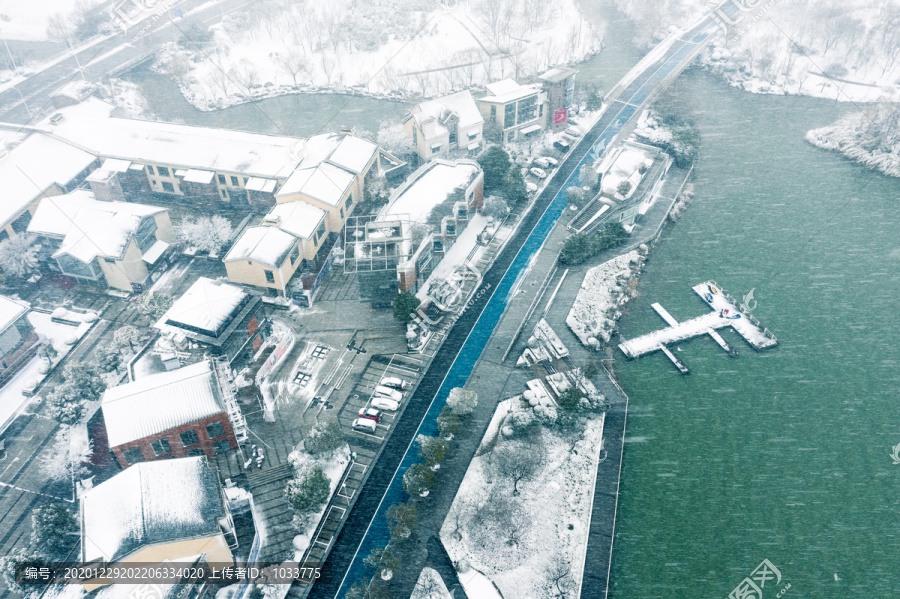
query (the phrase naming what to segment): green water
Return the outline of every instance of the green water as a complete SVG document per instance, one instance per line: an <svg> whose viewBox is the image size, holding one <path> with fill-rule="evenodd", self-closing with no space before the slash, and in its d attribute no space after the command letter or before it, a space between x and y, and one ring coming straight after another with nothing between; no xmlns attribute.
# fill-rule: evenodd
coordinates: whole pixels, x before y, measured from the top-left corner
<svg viewBox="0 0 900 599"><path fill-rule="evenodd" d="M712 278L738 298L755 287L756 315L780 340L777 349L757 354L730 330L723 335L741 354L729 359L710 338L684 342L678 354L693 372L682 377L661 353L630 362L618 358L616 367L630 402L610 596L627 599L725 597L765 558L779 568L783 577L780 587L765 586L766 599L790 582L785 598L898 597L900 579L900 465L892 465L891 448L900 442L900 327L895 310L900 291L900 183L807 144L802 138L808 129L826 125L854 107L807 98L758 96L737 91L696 70L684 74L668 93L698 125L704 142L696 168L696 199L653 253L639 287L640 295L620 324L625 339L654 330L664 324L649 305L658 301L679 321L707 311L690 287Z"/></svg>

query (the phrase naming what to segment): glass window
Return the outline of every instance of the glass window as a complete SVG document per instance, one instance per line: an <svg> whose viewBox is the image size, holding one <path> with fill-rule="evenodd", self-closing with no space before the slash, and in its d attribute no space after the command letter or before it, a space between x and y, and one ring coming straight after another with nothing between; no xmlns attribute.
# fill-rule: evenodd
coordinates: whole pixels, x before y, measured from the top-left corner
<svg viewBox="0 0 900 599"><path fill-rule="evenodd" d="M187 457L194 457L206 455L203 449L201 448L196 448L198 449L193 449L187 452Z"/></svg>
<svg viewBox="0 0 900 599"><path fill-rule="evenodd" d="M532 96L521 100L518 104L518 117L516 122L518 124L532 120L536 118L537 108L537 96ZM512 123L506 123L509 125Z"/></svg>
<svg viewBox="0 0 900 599"><path fill-rule="evenodd" d="M139 447L136 447L125 450L123 453L125 459L128 464L134 464L143 461L144 457Z"/></svg>
<svg viewBox="0 0 900 599"><path fill-rule="evenodd" d="M266 281L269 283L275 283L274 272L269 270L265 270L264 272Z"/></svg>
<svg viewBox="0 0 900 599"><path fill-rule="evenodd" d="M151 217L145 217L142 221L135 235L135 239L142 253L147 251L157 240L155 234L157 227L155 218Z"/></svg>
<svg viewBox="0 0 900 599"><path fill-rule="evenodd" d="M97 279L101 272L96 259L90 263L85 263L68 254L57 257L57 262L62 272L69 275L84 278L93 279Z"/></svg>
<svg viewBox="0 0 900 599"><path fill-rule="evenodd" d="M322 220L316 232L316 239L317 243L318 241L321 237L325 235L326 231L326 224L324 220Z"/></svg>
<svg viewBox="0 0 900 599"><path fill-rule="evenodd" d="M237 187L241 186L240 185L238 177L234 176L232 176L230 177L232 185L232 186Z"/></svg>
<svg viewBox="0 0 900 599"><path fill-rule="evenodd" d="M505 107L504 123L503 124L504 128L508 128L514 126L516 123L516 102L509 103Z"/></svg>
<svg viewBox="0 0 900 599"><path fill-rule="evenodd" d="M457 144L457 138L458 126L455 122L449 125L449 144Z"/></svg>
<svg viewBox="0 0 900 599"><path fill-rule="evenodd" d="M168 440L164 439L160 439L151 443L151 447L154 451L154 455L159 456L170 452L171 448Z"/></svg>
<svg viewBox="0 0 900 599"><path fill-rule="evenodd" d="M229 440L224 439L214 444L214 449L217 454L221 454L226 453L231 450L231 446Z"/></svg>
<svg viewBox="0 0 900 599"><path fill-rule="evenodd" d="M218 176L218 180L219 184L224 185L226 185L226 179L224 175L220 174Z"/></svg>
<svg viewBox="0 0 900 599"><path fill-rule="evenodd" d="M173 184L169 182L165 181L162 182L163 191L165 192L174 193L175 190Z"/></svg>
<svg viewBox="0 0 900 599"><path fill-rule="evenodd" d="M492 122L496 122L496 117L497 113L495 105L491 105L490 116L490 121Z"/></svg>
<svg viewBox="0 0 900 599"><path fill-rule="evenodd" d="M161 166L157 166L157 171L160 176L170 176L170 173L168 167Z"/></svg>
<svg viewBox="0 0 900 599"><path fill-rule="evenodd" d="M155 174L155 171L153 165L147 165L147 168L150 175Z"/></svg>
<svg viewBox="0 0 900 599"><path fill-rule="evenodd" d="M219 421L207 425L206 428L208 435L211 439L219 437L225 434L225 430L223 424Z"/></svg>
<svg viewBox="0 0 900 599"><path fill-rule="evenodd" d="M190 430L180 434L179 436L183 446L187 446L192 445L199 443L199 438L195 430Z"/></svg>
<svg viewBox="0 0 900 599"><path fill-rule="evenodd" d="M294 248L291 254L290 259L291 265L293 266L297 264L299 260L300 256L300 242L294 247Z"/></svg>

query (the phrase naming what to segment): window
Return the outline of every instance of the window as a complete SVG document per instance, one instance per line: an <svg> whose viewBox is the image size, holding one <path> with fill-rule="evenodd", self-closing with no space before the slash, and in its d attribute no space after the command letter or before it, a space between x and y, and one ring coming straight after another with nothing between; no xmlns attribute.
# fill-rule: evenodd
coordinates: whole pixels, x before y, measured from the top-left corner
<svg viewBox="0 0 900 599"><path fill-rule="evenodd" d="M196 457L205 455L204 449L200 448L196 448L198 449L193 449L187 452L187 457Z"/></svg>
<svg viewBox="0 0 900 599"><path fill-rule="evenodd" d="M123 453L123 456L128 464L135 464L144 460L144 457L139 447L136 447L125 450Z"/></svg>
<svg viewBox="0 0 900 599"><path fill-rule="evenodd" d="M161 166L157 166L157 171L160 176L166 176L166 177L170 176L170 173L168 167Z"/></svg>
<svg viewBox="0 0 900 599"><path fill-rule="evenodd" d="M217 454L222 454L226 453L231 450L231 446L229 440L224 439L214 444L214 449Z"/></svg>
<svg viewBox="0 0 900 599"><path fill-rule="evenodd" d="M155 456L159 456L170 452L171 448L168 440L164 439L160 439L151 443L151 447L153 450Z"/></svg>
<svg viewBox="0 0 900 599"><path fill-rule="evenodd" d="M320 223L318 228L315 234L315 240L318 244L319 239L326 234L326 224L324 218Z"/></svg>
<svg viewBox="0 0 900 599"><path fill-rule="evenodd" d="M215 422L206 425L206 429L210 439L216 438L221 436L225 434L225 430L223 425L221 421Z"/></svg>
<svg viewBox="0 0 900 599"><path fill-rule="evenodd" d="M227 195L225 189L220 189L220 192L223 199L227 197Z"/></svg>
<svg viewBox="0 0 900 599"><path fill-rule="evenodd" d="M234 176L230 176L232 186L237 187L241 186L240 185L238 177Z"/></svg>
<svg viewBox="0 0 900 599"><path fill-rule="evenodd" d="M516 104L517 103L513 102L505 106L504 124L503 122L504 128L513 127L516 123Z"/></svg>
<svg viewBox="0 0 900 599"><path fill-rule="evenodd" d="M162 187L164 192L174 193L175 190L173 184L169 182L165 181L162 182Z"/></svg>
<svg viewBox="0 0 900 599"><path fill-rule="evenodd" d="M340 217L343 221L345 215L344 213L344 209L342 206L339 210Z"/></svg>
<svg viewBox="0 0 900 599"><path fill-rule="evenodd" d="M414 147L418 148L418 135L417 131L418 129L414 124L412 129L413 137L413 143Z"/></svg>
<svg viewBox="0 0 900 599"><path fill-rule="evenodd" d="M151 216L143 219L135 235L135 240L142 253L146 252L157 240L155 234L157 227L155 219Z"/></svg>
<svg viewBox="0 0 900 599"><path fill-rule="evenodd" d="M68 254L63 254L56 259L61 271L65 274L77 277L92 279L96 279L101 275L101 271L96 259L89 263L85 263Z"/></svg>
<svg viewBox="0 0 900 599"><path fill-rule="evenodd" d="M458 137L458 126L455 122L449 125L449 144L452 145L457 143Z"/></svg>
<svg viewBox="0 0 900 599"><path fill-rule="evenodd" d="M179 436L183 446L188 446L193 445L199 443L199 438L195 430L189 430L182 433Z"/></svg>
<svg viewBox="0 0 900 599"><path fill-rule="evenodd" d="M264 271L266 282L270 283L274 283L275 282L274 273L273 271L268 270L264 270Z"/></svg>
<svg viewBox="0 0 900 599"><path fill-rule="evenodd" d="M515 124L520 124L534 119L537 115L537 96L532 96L521 100L518 104L518 118ZM507 125L511 125L512 123L507 122Z"/></svg>
<svg viewBox="0 0 900 599"><path fill-rule="evenodd" d="M225 176L221 174L218 174L218 180L219 184L224 185L226 185L227 184Z"/></svg>
<svg viewBox="0 0 900 599"><path fill-rule="evenodd" d="M155 174L155 171L153 166L151 165L147 165L148 173L152 175Z"/></svg>
<svg viewBox="0 0 900 599"><path fill-rule="evenodd" d="M539 116L543 116L543 110L544 106L545 105L541 104L539 106Z"/></svg>
<svg viewBox="0 0 900 599"><path fill-rule="evenodd" d="M293 267L297 264L300 258L300 242L298 242L291 253L290 258L290 263Z"/></svg>
<svg viewBox="0 0 900 599"><path fill-rule="evenodd" d="M490 116L490 122L496 122L496 117L497 113L495 105L491 105Z"/></svg>

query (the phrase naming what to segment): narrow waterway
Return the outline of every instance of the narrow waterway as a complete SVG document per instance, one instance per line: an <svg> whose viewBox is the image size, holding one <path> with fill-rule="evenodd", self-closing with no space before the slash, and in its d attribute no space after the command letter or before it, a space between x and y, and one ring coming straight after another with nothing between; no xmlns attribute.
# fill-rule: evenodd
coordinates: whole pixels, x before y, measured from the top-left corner
<svg viewBox="0 0 900 599"><path fill-rule="evenodd" d="M766 558L782 572L781 585L764 593L767 598L790 583L787 596L843 599L852 596L893 597L900 588L900 467L891 462L891 447L900 443L900 350L894 306L900 294L900 183L807 144L802 138L808 129L828 124L853 107L808 98L759 96L736 91L697 69L684 73L668 94L698 126L704 143L695 170L696 199L654 252L639 286L640 296L620 325L626 339L663 326L650 304L658 301L679 321L707 311L690 287L713 278L738 298L755 288L756 317L780 339L778 349L757 354L732 332L723 335L742 355L730 359L709 339L696 339L674 349L693 371L681 377L665 357L658 354L627 363L617 351L617 369L630 403L610 596L631 599L725 597Z"/></svg>

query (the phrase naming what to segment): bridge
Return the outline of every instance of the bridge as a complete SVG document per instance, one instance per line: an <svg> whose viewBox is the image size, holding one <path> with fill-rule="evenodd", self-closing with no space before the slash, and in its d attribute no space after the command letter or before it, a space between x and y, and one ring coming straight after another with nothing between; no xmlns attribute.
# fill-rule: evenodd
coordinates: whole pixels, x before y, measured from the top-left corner
<svg viewBox="0 0 900 599"><path fill-rule="evenodd" d="M572 151L536 199L533 206L492 266L484 274L482 288L489 291L468 306L437 353L421 384L412 397L401 424L389 439L334 545L331 554L332 582L316 584L308 592L309 597L320 598L343 597L350 588L368 574L363 562L375 547L385 547L390 537L386 524L386 511L392 505L408 499L401 482L405 472L418 461L414 440L419 435L438 435L436 420L452 388L463 386L483 353L516 288L518 282L538 253L567 205L566 189L580 184L580 168L599 159L616 140L629 134L639 113L688 66L718 29L719 19L712 12L685 30L674 32L643 58L605 97L607 105L599 120ZM603 538L589 540L582 597L607 597L617 492L603 496L613 502L610 519L599 526ZM728 3L715 10L734 18L739 10L735 4ZM613 436L624 434L624 418L604 433ZM616 449L621 464L620 439ZM409 410L417 405L423 406L421 410ZM484 423L471 423L476 429Z"/></svg>

